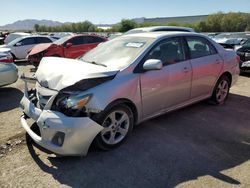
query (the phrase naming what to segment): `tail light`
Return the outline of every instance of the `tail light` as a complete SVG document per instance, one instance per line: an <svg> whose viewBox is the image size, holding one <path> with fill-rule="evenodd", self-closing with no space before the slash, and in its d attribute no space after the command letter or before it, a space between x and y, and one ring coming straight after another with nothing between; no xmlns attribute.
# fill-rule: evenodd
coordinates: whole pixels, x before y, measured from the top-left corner
<svg viewBox="0 0 250 188"><path fill-rule="evenodd" d="M0 62L7 63L12 63L13 62L13 58L11 54L8 54L0 56Z"/></svg>

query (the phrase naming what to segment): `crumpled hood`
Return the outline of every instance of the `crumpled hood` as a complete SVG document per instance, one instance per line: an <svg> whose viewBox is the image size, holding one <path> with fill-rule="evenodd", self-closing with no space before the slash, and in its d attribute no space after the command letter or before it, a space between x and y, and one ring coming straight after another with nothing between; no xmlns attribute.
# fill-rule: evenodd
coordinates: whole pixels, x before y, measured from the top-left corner
<svg viewBox="0 0 250 188"><path fill-rule="evenodd" d="M52 44L53 43L41 43L43 44L38 44L36 45L30 50L29 55L33 55L41 52L49 48Z"/></svg>
<svg viewBox="0 0 250 188"><path fill-rule="evenodd" d="M36 73L36 78L40 85L44 87L59 91L60 90L64 88L72 85L80 81L85 79L96 78L107 77L115 75L120 70L116 70L108 69L110 68L84 62L79 60L63 58L55 57L44 57L40 63L40 64Z"/></svg>

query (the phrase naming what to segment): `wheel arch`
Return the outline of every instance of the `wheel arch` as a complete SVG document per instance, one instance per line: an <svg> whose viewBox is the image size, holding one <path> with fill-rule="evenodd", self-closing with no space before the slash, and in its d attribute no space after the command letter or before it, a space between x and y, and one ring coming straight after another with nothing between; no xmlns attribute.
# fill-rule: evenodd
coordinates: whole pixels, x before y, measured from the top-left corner
<svg viewBox="0 0 250 188"><path fill-rule="evenodd" d="M217 81L223 76L227 76L230 82L230 86L231 86L232 80L232 74L230 72L226 71L227 72L222 73L218 80Z"/></svg>
<svg viewBox="0 0 250 188"><path fill-rule="evenodd" d="M120 104L124 104L128 106L132 112L134 116L134 123L135 125L138 121L138 110L136 106L131 100L124 98L119 98L121 99L117 99L113 101L109 104L107 106L105 109L105 110L112 107Z"/></svg>
<svg viewBox="0 0 250 188"><path fill-rule="evenodd" d="M11 54L13 58L13 60L17 60L17 58L14 53L11 52Z"/></svg>

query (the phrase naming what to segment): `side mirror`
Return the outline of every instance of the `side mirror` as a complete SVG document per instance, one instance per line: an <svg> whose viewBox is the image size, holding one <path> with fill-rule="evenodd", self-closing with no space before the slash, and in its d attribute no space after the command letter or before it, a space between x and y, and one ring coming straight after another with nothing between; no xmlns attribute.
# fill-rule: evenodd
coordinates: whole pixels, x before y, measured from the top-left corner
<svg viewBox="0 0 250 188"><path fill-rule="evenodd" d="M23 43L19 42L14 45L16 46L21 46L22 44Z"/></svg>
<svg viewBox="0 0 250 188"><path fill-rule="evenodd" d="M146 70L161 70L163 66L163 64L161 60L157 59L148 59L143 65L143 69Z"/></svg>
<svg viewBox="0 0 250 188"><path fill-rule="evenodd" d="M70 48L73 44L71 43L66 43L66 48Z"/></svg>
<svg viewBox="0 0 250 188"><path fill-rule="evenodd" d="M243 45L246 41L247 40L243 39L240 41L240 45Z"/></svg>

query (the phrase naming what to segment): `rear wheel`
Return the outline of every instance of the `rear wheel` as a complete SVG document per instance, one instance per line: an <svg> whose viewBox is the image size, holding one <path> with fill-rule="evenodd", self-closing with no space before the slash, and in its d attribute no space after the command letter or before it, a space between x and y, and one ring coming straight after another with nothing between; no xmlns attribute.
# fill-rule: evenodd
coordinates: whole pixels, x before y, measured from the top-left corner
<svg viewBox="0 0 250 188"><path fill-rule="evenodd" d="M132 112L130 108L125 105L119 105L110 108L106 110L100 114L98 114L98 117L95 117L97 122L101 125L102 125L104 129L98 134L95 140L96 145L100 148L106 150L108 150L118 146L124 142L131 132L133 128L134 121L134 117Z"/></svg>
<svg viewBox="0 0 250 188"><path fill-rule="evenodd" d="M214 103L215 101L215 104L223 104L227 98L229 93L230 85L230 81L228 77L224 75L224 76L221 77L217 82L213 92L212 98L211 98Z"/></svg>

